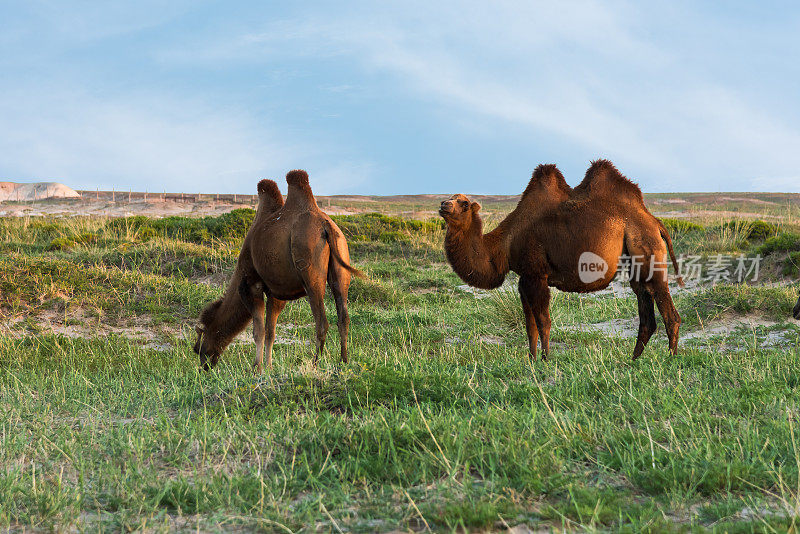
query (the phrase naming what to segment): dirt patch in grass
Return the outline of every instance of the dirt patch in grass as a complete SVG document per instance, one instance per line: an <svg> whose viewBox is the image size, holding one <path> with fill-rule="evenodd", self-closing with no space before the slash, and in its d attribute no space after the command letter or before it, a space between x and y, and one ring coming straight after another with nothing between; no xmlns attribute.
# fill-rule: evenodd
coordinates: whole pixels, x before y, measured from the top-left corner
<svg viewBox="0 0 800 534"><path fill-rule="evenodd" d="M139 316L134 320L111 325L88 315L81 309L69 311L68 315L50 310L43 310L35 314L0 317L0 332L16 338L28 335L53 334L73 338L90 338L115 335L142 342L158 350L168 350L169 346L164 341L180 336L180 329L174 326L164 324L154 325L151 317Z"/></svg>
<svg viewBox="0 0 800 534"><path fill-rule="evenodd" d="M732 348L739 345L756 343L760 348L777 348L794 346L800 334L800 321L793 319L782 321L771 320L755 314L742 316L731 314L703 323L698 327L681 328L680 341L708 341L721 335ZM626 318L582 325L569 325L559 327L563 330L574 332L598 332L608 336L623 338L634 338L638 335L639 318ZM659 323L659 329L655 336L663 335L663 325Z"/></svg>

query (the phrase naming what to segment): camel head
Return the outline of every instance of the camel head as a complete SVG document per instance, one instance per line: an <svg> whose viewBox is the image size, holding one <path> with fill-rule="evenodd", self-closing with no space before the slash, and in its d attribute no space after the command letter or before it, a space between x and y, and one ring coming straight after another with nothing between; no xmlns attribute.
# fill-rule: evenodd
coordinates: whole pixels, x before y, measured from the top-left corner
<svg viewBox="0 0 800 534"><path fill-rule="evenodd" d="M205 307L201 313L200 318L201 325L196 327L197 338L193 348L194 352L199 355L201 367L205 372L216 366L223 348L217 339L218 329L213 326L215 322L217 312L223 300L218 299Z"/></svg>
<svg viewBox="0 0 800 534"><path fill-rule="evenodd" d="M480 222L480 217L478 213L482 206L477 202L472 202L466 195L460 194L456 194L441 203L439 213L444 219L448 226L463 229L469 228L476 220Z"/></svg>
<svg viewBox="0 0 800 534"><path fill-rule="evenodd" d="M794 318L800 320L800 298L799 298L797 303L793 310L793 314Z"/></svg>

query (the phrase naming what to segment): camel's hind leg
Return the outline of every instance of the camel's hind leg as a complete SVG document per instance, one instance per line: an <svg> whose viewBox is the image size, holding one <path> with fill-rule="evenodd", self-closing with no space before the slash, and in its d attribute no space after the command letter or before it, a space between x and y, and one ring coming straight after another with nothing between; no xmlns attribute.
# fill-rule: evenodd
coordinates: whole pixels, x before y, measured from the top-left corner
<svg viewBox="0 0 800 534"><path fill-rule="evenodd" d="M669 341L669 347L672 354L676 354L681 319L674 305L669 291L667 270L668 264L668 253L666 245L657 226L646 225L641 227L631 228L634 232L630 235L626 230L625 249L630 258L638 262L636 270L631 273L631 285L639 298L640 318L642 317L642 293L649 293L657 306L663 318ZM635 359L640 353L639 340L644 340L640 322L640 332L634 355ZM644 296L645 308L653 306ZM648 319L648 331L655 322ZM641 287L641 291L636 290L637 285ZM651 312L646 310L649 317Z"/></svg>
<svg viewBox="0 0 800 534"><path fill-rule="evenodd" d="M640 356L649 340L657 329L657 325L653 298L649 291L638 281L631 280L630 284L637 297L638 303L639 325L639 330L633 356L634 361Z"/></svg>
<svg viewBox="0 0 800 534"><path fill-rule="evenodd" d="M267 368L272 368L272 357L273 347L276 335L275 336L277 318L284 308L287 302L270 296L267 300L266 307L266 364Z"/></svg>
<svg viewBox="0 0 800 534"><path fill-rule="evenodd" d="M655 301L664 321L669 343L669 348L672 355L676 355L678 343L681 320L680 316L672 300L666 280L654 280L651 287Z"/></svg>
<svg viewBox="0 0 800 534"><path fill-rule="evenodd" d="M551 327L551 321L549 309L550 297L550 290L546 279L532 279L528 277L520 277L520 286L525 295L527 303L530 308L535 321L542 348L542 361L548 360L549 352L550 333Z"/></svg>
<svg viewBox="0 0 800 534"><path fill-rule="evenodd" d="M349 286L349 274L343 268L329 267L328 278L329 286L333 295L337 312L337 324L340 337L340 342L341 358L344 363L348 363L348 357L347 340L350 320L347 305L347 298Z"/></svg>
<svg viewBox="0 0 800 534"><path fill-rule="evenodd" d="M329 326L326 315L324 305L324 297L325 287L323 278L321 284L317 283L309 284L306 289L307 295L316 326L316 350L313 361L315 366L324 348L325 340Z"/></svg>

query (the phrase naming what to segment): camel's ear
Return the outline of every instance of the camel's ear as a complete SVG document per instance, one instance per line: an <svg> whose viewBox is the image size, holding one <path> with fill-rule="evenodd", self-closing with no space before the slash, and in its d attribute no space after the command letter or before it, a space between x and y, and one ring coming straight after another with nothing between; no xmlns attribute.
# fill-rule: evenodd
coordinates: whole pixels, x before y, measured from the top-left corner
<svg viewBox="0 0 800 534"><path fill-rule="evenodd" d="M480 211L481 207L481 205L477 202L473 202L471 205L471 209L473 213L476 213Z"/></svg>

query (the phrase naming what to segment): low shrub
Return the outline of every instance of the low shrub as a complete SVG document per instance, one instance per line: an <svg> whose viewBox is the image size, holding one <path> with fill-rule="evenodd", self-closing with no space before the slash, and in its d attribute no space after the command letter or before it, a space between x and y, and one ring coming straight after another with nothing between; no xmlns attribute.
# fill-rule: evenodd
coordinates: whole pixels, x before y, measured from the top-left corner
<svg viewBox="0 0 800 534"><path fill-rule="evenodd" d="M137 230L136 235L137 239L141 241L148 241L156 237L157 233L155 229L151 226L142 226Z"/></svg>
<svg viewBox="0 0 800 534"><path fill-rule="evenodd" d="M332 218L342 231L348 240L357 241L407 242L413 234L426 234L441 231L444 227L444 221L437 219L424 221L384 215L377 213L368 213L359 215L333 216Z"/></svg>
<svg viewBox="0 0 800 534"><path fill-rule="evenodd" d="M84 232L73 238L74 242L80 244L93 243L97 242L98 238L96 234L89 232Z"/></svg>
<svg viewBox="0 0 800 534"><path fill-rule="evenodd" d="M722 224L722 228L726 230L733 231L741 235L745 239L749 241L763 241L769 238L777 235L780 229L777 225L761 220L750 221L738 220L732 220Z"/></svg>
<svg viewBox="0 0 800 534"><path fill-rule="evenodd" d="M138 239L145 241L159 235L170 238L174 238L196 243L208 243L216 239L226 241L243 239L252 223L256 212L248 208L240 208L216 217L210 216L199 218L172 216L161 219L153 219L143 216L136 216L114 219L107 224L108 229L119 231L134 232Z"/></svg>
<svg viewBox="0 0 800 534"><path fill-rule="evenodd" d="M687 220L670 218L665 218L660 220L664 225L670 234L682 234L703 231L705 227Z"/></svg>
<svg viewBox="0 0 800 534"><path fill-rule="evenodd" d="M783 264L782 273L785 276L797 277L800 273L800 252L791 252Z"/></svg>
<svg viewBox="0 0 800 534"><path fill-rule="evenodd" d="M47 249L53 251L62 251L71 249L76 246L76 242L71 239L62 237L58 237L51 240L50 244L48 245Z"/></svg>
<svg viewBox="0 0 800 534"><path fill-rule="evenodd" d="M216 239L226 241L243 239L254 219L255 211L247 208L242 208L214 217L195 218L176 216L155 219L142 216L134 216L111 220L107 225L107 229L127 234L132 233L141 241L145 241L158 235L198 243L208 243ZM413 235L430 234L444 229L444 221L436 219L424 221L389 216L377 213L369 213L360 215L338 216L332 217L349 241L358 242L376 241L386 243L405 243L410 241Z"/></svg>
<svg viewBox="0 0 800 534"><path fill-rule="evenodd" d="M752 222L747 236L748 240L755 240L762 241L777 235L780 229L777 225L761 220L757 220Z"/></svg>
<svg viewBox="0 0 800 534"><path fill-rule="evenodd" d="M758 248L758 252L763 255L767 255L779 252L793 252L800 251L800 235L793 233L787 232L785 233L781 233L774 237L768 239Z"/></svg>
<svg viewBox="0 0 800 534"><path fill-rule="evenodd" d="M34 220L29 223L28 228L34 230L38 230L42 234L52 236L59 233L63 228L57 224L50 222L46 220Z"/></svg>

